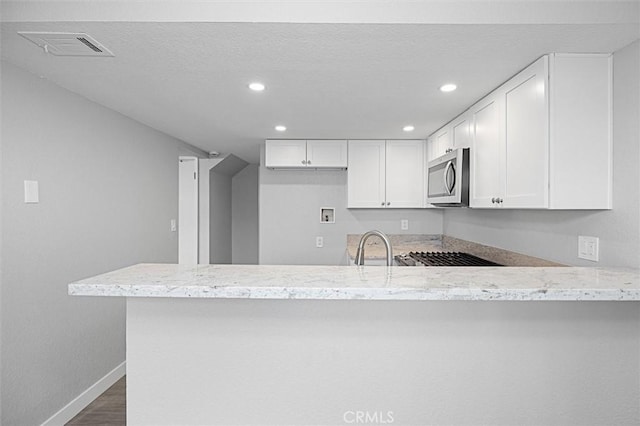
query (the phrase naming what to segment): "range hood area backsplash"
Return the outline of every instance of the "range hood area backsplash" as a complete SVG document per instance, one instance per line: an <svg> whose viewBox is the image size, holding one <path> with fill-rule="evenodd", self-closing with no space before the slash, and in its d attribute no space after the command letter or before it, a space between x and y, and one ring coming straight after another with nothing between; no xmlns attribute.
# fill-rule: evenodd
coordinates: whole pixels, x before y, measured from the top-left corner
<svg viewBox="0 0 640 426"><path fill-rule="evenodd" d="M518 253L511 251L472 242L441 234L392 234L388 236L392 246L394 255L411 252L432 251L459 252L470 254L477 257L506 266L527 267L543 267L566 266L561 264L547 260ZM365 243L365 259L374 260L381 260L386 258L385 248L380 239L372 237ZM347 239L347 254L351 262L355 257L361 234L348 234Z"/></svg>

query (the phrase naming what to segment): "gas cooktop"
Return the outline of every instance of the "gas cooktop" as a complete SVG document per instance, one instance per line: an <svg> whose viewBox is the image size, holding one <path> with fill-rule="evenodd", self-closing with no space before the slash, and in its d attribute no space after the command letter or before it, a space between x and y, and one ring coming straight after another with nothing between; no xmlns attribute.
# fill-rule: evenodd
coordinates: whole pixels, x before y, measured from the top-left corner
<svg viewBox="0 0 640 426"><path fill-rule="evenodd" d="M400 266L487 266L504 266L466 253L456 252L411 252L395 256L396 263Z"/></svg>

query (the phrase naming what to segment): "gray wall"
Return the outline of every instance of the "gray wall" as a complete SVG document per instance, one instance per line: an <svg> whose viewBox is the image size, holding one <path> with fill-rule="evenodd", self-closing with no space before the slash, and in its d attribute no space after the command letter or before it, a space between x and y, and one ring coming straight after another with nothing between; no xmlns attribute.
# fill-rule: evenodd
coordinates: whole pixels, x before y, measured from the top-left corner
<svg viewBox="0 0 640 426"><path fill-rule="evenodd" d="M442 211L433 209L347 209L347 171L316 171L310 170L294 171L272 170L260 166L259 207L260 216L259 229L259 264L323 264L334 265L345 264L346 235L361 233L375 228L390 234L410 233L415 234L442 234ZM335 207L336 224L320 223L320 207ZM409 231L400 231L400 219L409 219ZM324 240L324 248L316 248L316 236L322 236ZM261 154L264 165L264 146Z"/></svg>
<svg viewBox="0 0 640 426"><path fill-rule="evenodd" d="M40 424L125 360L125 301L121 299L69 297L66 284L75 280L140 262L177 262L177 233L170 232L170 219L177 218L177 156L190 153L184 144L2 61L2 288L1 373L3 425ZM23 204L23 180L38 180L40 187L40 204Z"/></svg>
<svg viewBox="0 0 640 426"><path fill-rule="evenodd" d="M231 204L232 199L231 192L232 187L231 182L231 177L215 172L215 169L210 171L209 176L209 211L210 215L209 220L209 263L216 264L230 264L232 259L231 255L232 247L232 227Z"/></svg>
<svg viewBox="0 0 640 426"><path fill-rule="evenodd" d="M237 264L258 264L258 170L259 166L256 164L250 164L233 176L232 183L232 263Z"/></svg>
<svg viewBox="0 0 640 426"><path fill-rule="evenodd" d="M613 123L614 174L613 211L539 211L447 210L444 216L444 231L448 235L572 265L640 267L640 95L640 42L636 42L616 52L613 57L614 76ZM600 237L600 260L597 264L577 258L577 244L578 234ZM579 161L580 153L576 152L575 160Z"/></svg>
<svg viewBox="0 0 640 426"><path fill-rule="evenodd" d="M257 165L249 165L233 155L222 158L199 160L199 263L226 263L257 264L258 190Z"/></svg>

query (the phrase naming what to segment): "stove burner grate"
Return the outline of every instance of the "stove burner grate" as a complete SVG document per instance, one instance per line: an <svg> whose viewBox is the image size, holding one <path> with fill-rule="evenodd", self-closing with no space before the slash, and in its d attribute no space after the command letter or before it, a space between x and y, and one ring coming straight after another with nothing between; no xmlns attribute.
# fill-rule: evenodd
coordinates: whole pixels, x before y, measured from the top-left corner
<svg viewBox="0 0 640 426"><path fill-rule="evenodd" d="M411 252L407 255L412 259L426 266L504 266L466 253L456 252Z"/></svg>

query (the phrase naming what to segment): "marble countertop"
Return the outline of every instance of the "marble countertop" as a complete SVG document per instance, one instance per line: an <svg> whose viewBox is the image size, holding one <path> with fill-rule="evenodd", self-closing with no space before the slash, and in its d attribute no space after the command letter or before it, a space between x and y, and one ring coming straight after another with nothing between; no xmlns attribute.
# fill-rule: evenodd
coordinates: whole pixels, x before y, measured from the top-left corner
<svg viewBox="0 0 640 426"><path fill-rule="evenodd" d="M435 268L419 267L348 266L212 265L185 266L173 264L139 264L68 284L69 295L79 296L210 298L368 300L490 300L513 301L640 301L640 271L631 269L560 267L441 267Z"/></svg>

